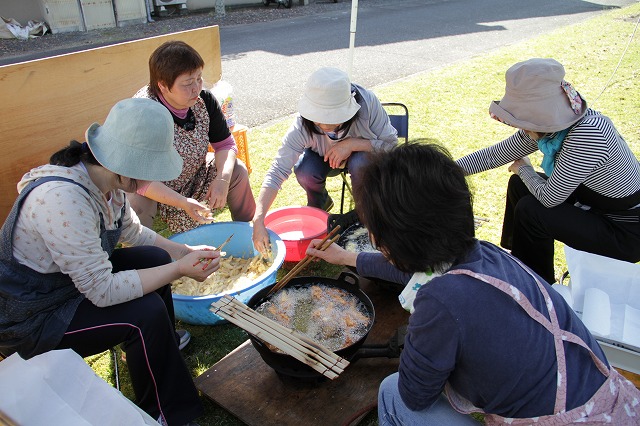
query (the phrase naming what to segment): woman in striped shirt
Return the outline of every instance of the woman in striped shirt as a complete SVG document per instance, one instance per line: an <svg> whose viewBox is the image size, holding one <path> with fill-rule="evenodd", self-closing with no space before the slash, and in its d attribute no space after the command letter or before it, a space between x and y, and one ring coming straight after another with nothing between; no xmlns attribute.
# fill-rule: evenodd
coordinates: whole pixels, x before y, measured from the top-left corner
<svg viewBox="0 0 640 426"><path fill-rule="evenodd" d="M456 162L470 175L511 163L508 170L514 173L509 182L501 243L548 282L555 282L553 263L555 239L576 249L631 262L640 262L640 164L609 118L587 107L586 101L563 79L565 74L563 66L555 60L535 58L515 64L506 73L506 87L503 99L490 105L490 113L492 117L519 130L512 136L494 145L461 158ZM542 164L545 174L535 172L527 156L539 149L545 155Z"/></svg>

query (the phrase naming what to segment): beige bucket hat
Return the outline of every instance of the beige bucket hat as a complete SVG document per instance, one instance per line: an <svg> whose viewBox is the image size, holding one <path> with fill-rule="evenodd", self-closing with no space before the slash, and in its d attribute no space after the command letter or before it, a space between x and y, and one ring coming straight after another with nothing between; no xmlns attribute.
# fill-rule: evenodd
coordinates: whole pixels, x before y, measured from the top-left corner
<svg viewBox="0 0 640 426"><path fill-rule="evenodd" d="M302 117L314 122L324 124L341 124L352 118L360 109L360 105L356 102L354 94L351 91L351 83L347 74L339 69L328 67L323 67L314 72L307 81L304 93L298 104L298 111Z"/></svg>
<svg viewBox="0 0 640 426"><path fill-rule="evenodd" d="M497 120L516 128L544 133L552 133L568 128L583 118L587 110L587 103L571 85L564 80L565 70L561 63L553 59L535 58L526 61L517 63L509 68L505 75L506 85L505 94L501 101L492 102L489 109L490 115Z"/></svg>
<svg viewBox="0 0 640 426"><path fill-rule="evenodd" d="M129 178L150 181L168 181L177 178L182 170L183 160L173 145L174 133L173 119L166 107L155 101L144 98L131 98L120 101L113 106L102 126L94 122L86 132L86 141L96 160L105 168L119 175Z"/></svg>

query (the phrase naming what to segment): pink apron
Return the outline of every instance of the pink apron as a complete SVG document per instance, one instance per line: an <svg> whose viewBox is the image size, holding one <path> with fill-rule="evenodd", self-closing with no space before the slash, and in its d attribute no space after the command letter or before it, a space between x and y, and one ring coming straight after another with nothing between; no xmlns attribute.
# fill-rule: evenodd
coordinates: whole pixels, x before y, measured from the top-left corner
<svg viewBox="0 0 640 426"><path fill-rule="evenodd" d="M503 281L493 277L467 270L454 270L447 273L468 275L491 285L513 298L528 314L532 318L548 330L554 337L558 368L557 377L557 389L554 414L531 418L507 418L493 414L485 414L486 425L564 425L576 423L582 425L600 425L604 424L623 425L640 425L640 393L631 382L622 376L614 368L609 368L598 358L581 338L574 334L561 329L552 301L545 287L530 273L544 297L550 316L550 321L532 306L530 302L518 289ZM598 369L607 379L591 398L582 406L566 411L567 384L566 379L566 363L563 341L568 341L587 349ZM448 382L445 386L445 392L453 408L464 414L483 411L455 392ZM519 260L515 259L526 270Z"/></svg>

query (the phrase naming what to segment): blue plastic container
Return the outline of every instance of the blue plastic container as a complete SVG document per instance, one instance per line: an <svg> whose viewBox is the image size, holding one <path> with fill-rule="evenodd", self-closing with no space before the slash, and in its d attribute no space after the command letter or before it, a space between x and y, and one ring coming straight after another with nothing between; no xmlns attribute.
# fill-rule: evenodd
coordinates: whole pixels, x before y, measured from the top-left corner
<svg viewBox="0 0 640 426"><path fill-rule="evenodd" d="M247 303L252 296L262 289L276 282L276 275L278 270L283 264L286 252L284 242L274 231L268 230L273 253L274 261L270 268L257 278L248 286L240 290L224 292L215 295L199 296L190 296L173 294L174 309L176 318L187 323L197 325L213 325L226 323L226 320L210 311L210 305L222 298L225 294L230 294L243 303ZM235 257L250 258L258 254L253 245L252 238L253 227L247 222L219 222L200 226L187 232L172 235L168 238L176 242L191 245L200 245L204 244L218 246L232 234L234 235L230 242L223 248L224 252Z"/></svg>

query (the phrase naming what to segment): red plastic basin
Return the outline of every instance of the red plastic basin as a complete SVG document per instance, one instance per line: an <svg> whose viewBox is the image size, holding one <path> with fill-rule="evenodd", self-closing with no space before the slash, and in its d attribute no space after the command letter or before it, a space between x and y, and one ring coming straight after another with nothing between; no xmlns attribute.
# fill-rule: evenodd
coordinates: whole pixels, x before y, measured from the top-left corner
<svg viewBox="0 0 640 426"><path fill-rule="evenodd" d="M291 261L296 262L300 260L305 256L307 248L311 240L324 237L327 233L327 225L328 213L321 209L312 207L302 206L296 206L294 207L285 207L273 210L268 213L265 218L265 226L277 234L283 240L286 250L285 261Z"/></svg>

